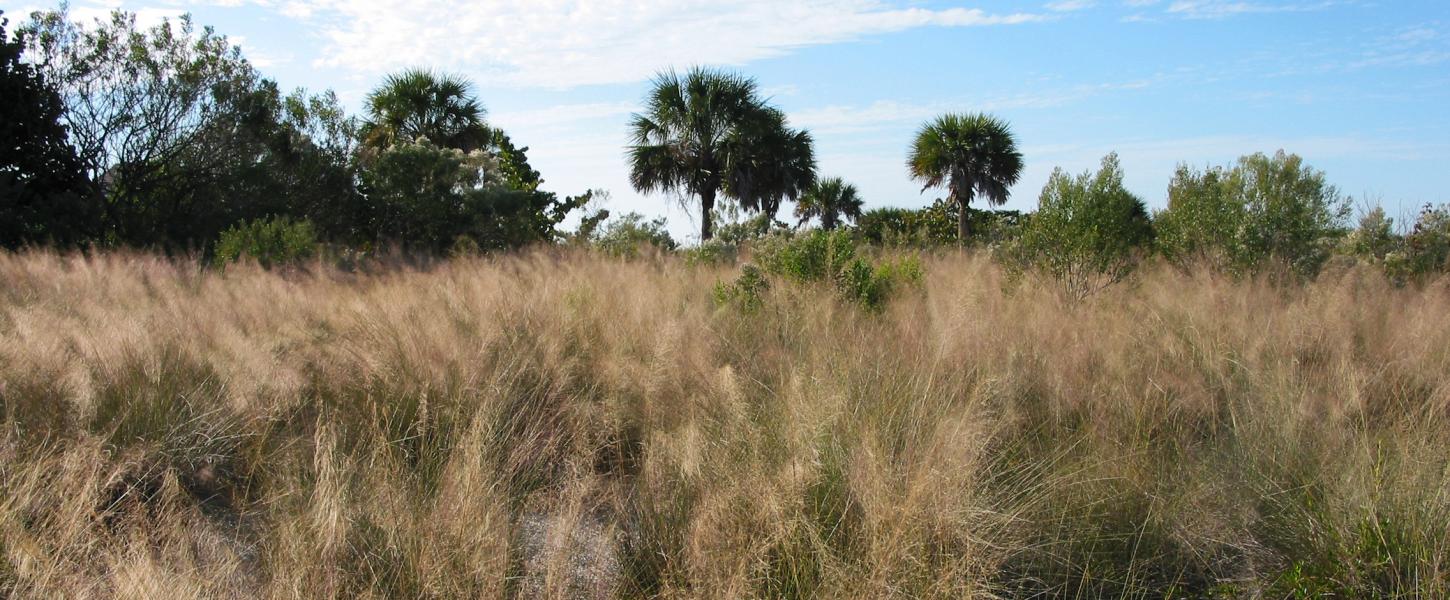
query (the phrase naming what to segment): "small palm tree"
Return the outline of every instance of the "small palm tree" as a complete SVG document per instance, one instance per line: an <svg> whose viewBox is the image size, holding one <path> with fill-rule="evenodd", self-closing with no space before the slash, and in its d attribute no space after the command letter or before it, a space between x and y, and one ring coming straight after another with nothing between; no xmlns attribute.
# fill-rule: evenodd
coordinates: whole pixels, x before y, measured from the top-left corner
<svg viewBox="0 0 1450 600"><path fill-rule="evenodd" d="M814 218L819 218L823 230L834 230L840 223L842 216L853 221L861 217L862 200L855 185L846 183L840 176L820 180L797 201L795 213L801 225Z"/></svg>
<svg viewBox="0 0 1450 600"><path fill-rule="evenodd" d="M409 69L386 77L382 85L367 96L366 107L369 117L363 132L364 145L374 148L384 148L399 141L425 137L439 146L470 151L484 147L489 143L490 131L484 121L485 108L472 92L472 85L466 78L424 69Z"/></svg>
<svg viewBox="0 0 1450 600"><path fill-rule="evenodd" d="M713 213L717 196L723 194L740 202L743 209L773 214L778 209L782 197L796 198L813 182L815 164L810 134L787 128L783 112L768 106L759 96L755 80L735 74L707 68L694 68L683 76L670 71L657 75L642 112L631 116L632 145L628 147L631 183L636 191L670 193L699 198L702 216L701 241L713 237Z"/></svg>
<svg viewBox="0 0 1450 600"><path fill-rule="evenodd" d="M1009 194L1009 187L1017 182L1023 168L1023 159L1016 146L1016 141L1006 122L986 114L945 114L926 124L918 133L912 145L908 159L908 166L912 178L925 183L923 191L946 184L949 191L948 201L958 205L958 242L965 244L969 234L968 228L969 204L979 194L993 206L1005 203Z"/></svg>

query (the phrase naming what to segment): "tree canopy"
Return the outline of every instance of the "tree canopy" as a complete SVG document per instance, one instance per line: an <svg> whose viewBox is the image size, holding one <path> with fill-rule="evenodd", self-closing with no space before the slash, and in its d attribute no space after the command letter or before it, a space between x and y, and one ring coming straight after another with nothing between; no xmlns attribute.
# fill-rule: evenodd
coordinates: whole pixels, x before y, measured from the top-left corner
<svg viewBox="0 0 1450 600"><path fill-rule="evenodd" d="M702 219L701 241L713 237L713 213L719 193L738 201L745 209L773 215L784 198L797 199L814 181L815 162L812 139L808 132L788 128L784 114L761 99L755 80L726 71L697 67L682 75L669 70L656 76L642 112L633 115L630 124L632 143L628 149L631 185L638 191L668 193L699 198Z"/></svg>
<svg viewBox="0 0 1450 600"><path fill-rule="evenodd" d="M959 204L958 241L965 244L969 234L968 207L977 196L985 198L991 206L1006 203L1010 186L1017 182L1023 169L1023 158L1017 147L1016 139L1005 121L986 114L953 114L940 116L924 125L915 136L907 161L911 177L924 183L923 191L945 185L948 190L948 201Z"/></svg>

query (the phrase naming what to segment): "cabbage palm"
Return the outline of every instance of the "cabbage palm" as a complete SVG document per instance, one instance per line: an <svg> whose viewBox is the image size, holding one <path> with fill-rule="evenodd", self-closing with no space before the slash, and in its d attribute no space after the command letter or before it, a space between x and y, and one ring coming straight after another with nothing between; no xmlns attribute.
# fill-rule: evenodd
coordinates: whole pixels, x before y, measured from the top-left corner
<svg viewBox="0 0 1450 600"><path fill-rule="evenodd" d="M843 216L854 221L861 216L862 200L855 186L845 182L840 176L818 180L797 202L795 212L802 225L813 218L819 218L823 230L835 230Z"/></svg>
<svg viewBox="0 0 1450 600"><path fill-rule="evenodd" d="M784 113L772 108L765 111L746 126L742 126L730 141L727 157L725 190L729 196L737 199L746 210L765 213L773 221L783 199L795 201L808 191L815 182L816 165L811 134L803 130L793 130L787 126Z"/></svg>
<svg viewBox="0 0 1450 600"><path fill-rule="evenodd" d="M488 145L490 131L484 120L486 109L472 92L472 84L463 77L421 69L409 69L387 76L380 87L369 94L366 100L366 109L369 115L364 131L364 144L374 148L383 148L402 140L407 142L423 136L441 147L471 151Z"/></svg>
<svg viewBox="0 0 1450 600"><path fill-rule="evenodd" d="M958 240L964 244L968 238L969 205L977 195L984 197L990 205L1001 205L1007 200L1010 186L1017 182L1023 168L1023 159L1016 146L1016 141L1006 122L987 114L945 114L926 124L918 133L912 145L908 159L908 167L912 178L925 183L923 190L946 185L949 191L948 201L958 205Z"/></svg>
<svg viewBox="0 0 1450 600"><path fill-rule="evenodd" d="M713 237L713 214L716 199L721 193L740 202L744 209L774 213L783 197L796 198L814 179L814 159L809 133L788 129L782 112L766 105L759 96L755 80L728 72L696 67L682 76L670 71L657 75L642 112L631 116L632 143L628 149L631 183L636 191L670 193L698 197L702 214L701 241Z"/></svg>

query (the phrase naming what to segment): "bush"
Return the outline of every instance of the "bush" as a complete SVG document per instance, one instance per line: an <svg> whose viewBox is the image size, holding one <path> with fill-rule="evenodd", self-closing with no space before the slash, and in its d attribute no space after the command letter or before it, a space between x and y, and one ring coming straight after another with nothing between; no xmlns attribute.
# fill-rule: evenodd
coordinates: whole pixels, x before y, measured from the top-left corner
<svg viewBox="0 0 1450 600"><path fill-rule="evenodd" d="M215 260L218 265L225 265L246 258L254 261L266 268L283 265L296 264L311 258L316 254L318 241L313 225L307 220L295 221L283 218L261 219L241 223L223 232L216 245Z"/></svg>
<svg viewBox="0 0 1450 600"><path fill-rule="evenodd" d="M1324 174L1305 165L1300 157L1280 151L1272 157L1260 154L1242 157L1232 169L1213 167L1201 172L1181 165L1169 186L1169 207L1155 216L1160 251L1178 265L1205 264L1217 270L1239 274L1257 273L1271 264L1282 264L1301 277L1315 275L1329 256L1351 207L1348 200L1326 181Z"/></svg>
<svg viewBox="0 0 1450 600"><path fill-rule="evenodd" d="M409 249L443 254L461 236L468 236L484 251L516 248L538 242L553 241L557 235L556 226L572 211L587 203L592 194L560 200L552 193L512 187L507 172L501 169L498 157L481 150L469 152L439 146L421 137L416 143L403 143L388 147L370 159L360 178L372 214L372 237L378 241L394 243Z"/></svg>
<svg viewBox="0 0 1450 600"><path fill-rule="evenodd" d="M830 283L841 297L873 311L881 311L893 291L903 286L920 284L923 271L919 261L914 257L905 257L893 262L888 261L877 265L857 255L857 246L850 232L839 230L832 231L816 230L791 238L780 236L765 239L756 249L756 257L760 266L748 266L735 285L721 288L728 292L756 288L754 281L769 273L799 284Z"/></svg>
<svg viewBox="0 0 1450 600"><path fill-rule="evenodd" d="M717 283L714 289L714 297L717 305L732 304L743 311L749 313L758 310L763 304L763 294L770 289L770 283L764 272L757 266L750 264L742 265L741 274L734 283L728 284L721 282Z"/></svg>
<svg viewBox="0 0 1450 600"><path fill-rule="evenodd" d="M1122 170L1115 153L1102 159L1102 166L1096 173L1086 172L1074 177L1059 169L1054 172L1041 194L1038 210L1027 223L1019 240L1006 249L1002 255L1011 267L1020 270L1032 270L1046 275L1062 286L1070 298L1080 300L1126 278L1134 269L1153 239L1152 225L1143 202L1124 187Z"/></svg>
<svg viewBox="0 0 1450 600"><path fill-rule="evenodd" d="M628 258L635 258L639 256L641 249L648 246L664 252L674 251L679 246L666 229L666 222L663 218L646 221L642 214L631 212L607 224L594 242L595 246L609 255Z"/></svg>
<svg viewBox="0 0 1450 600"><path fill-rule="evenodd" d="M1402 239L1399 249L1386 255L1385 266L1388 274L1398 282L1421 281L1434 274L1450 271L1450 205L1435 206L1427 205L1421 211L1411 232Z"/></svg>
<svg viewBox="0 0 1450 600"><path fill-rule="evenodd" d="M938 199L931 205L920 209L880 208L865 212L857 221L856 231L863 241L876 246L925 248L957 245L957 204ZM1015 238L1024 215L1017 211L988 211L969 208L969 227L973 234L969 243L994 246Z"/></svg>
<svg viewBox="0 0 1450 600"><path fill-rule="evenodd" d="M736 244L720 240L716 238L702 243L694 247L684 250L683 254L686 264L692 266L705 266L733 264L738 260L739 248Z"/></svg>

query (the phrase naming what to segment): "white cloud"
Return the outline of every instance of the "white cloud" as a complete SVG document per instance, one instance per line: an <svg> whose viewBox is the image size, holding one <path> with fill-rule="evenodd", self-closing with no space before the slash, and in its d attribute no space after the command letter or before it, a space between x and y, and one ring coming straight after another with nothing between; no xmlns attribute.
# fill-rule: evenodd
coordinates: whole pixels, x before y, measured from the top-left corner
<svg viewBox="0 0 1450 600"><path fill-rule="evenodd" d="M1230 0L1176 0L1167 7L1166 11L1175 16L1191 19L1220 19L1244 14L1290 12L1303 12L1321 10L1343 3L1336 1L1287 3L1256 2Z"/></svg>
<svg viewBox="0 0 1450 600"><path fill-rule="evenodd" d="M1450 37L1442 32L1433 24L1421 24L1406 28L1392 35L1383 37L1368 44L1360 57L1345 63L1345 68L1354 69L1373 67L1428 66L1450 61Z"/></svg>
<svg viewBox="0 0 1450 600"><path fill-rule="evenodd" d="M490 122L506 129L523 128L556 128L568 125L575 125L582 121L589 121L620 117L638 109L637 104L624 102L612 103L587 103L550 106L524 110L496 113L489 117Z"/></svg>
<svg viewBox="0 0 1450 600"><path fill-rule="evenodd" d="M444 0L323 0L312 5L312 16L326 41L317 65L343 68L362 73L378 73L414 64L470 71L492 84L557 88L644 80L661 68L708 64L737 65L781 55L799 47L848 41L867 36L930 26L949 27L1008 25L1044 20L1045 16L1028 13L994 14L967 8L930 9L892 5L880 0L810 0L803 2L768 0L497 0L482 2L460 2Z"/></svg>
<svg viewBox="0 0 1450 600"><path fill-rule="evenodd" d="M1056 107L1097 95L1119 91L1142 89L1151 86L1156 78L1124 82L1082 85L1053 90L985 98L928 103L913 103L890 100L880 100L867 105L833 105L791 112L789 116L792 124L808 128L816 133L836 134L869 131L898 126L904 123L915 124L947 112L982 111L997 111L1015 109L1036 109Z"/></svg>
<svg viewBox="0 0 1450 600"><path fill-rule="evenodd" d="M1093 7L1097 3L1093 0L1057 0L1059 1L1050 2L1045 6L1049 10L1057 12L1070 12L1077 11Z"/></svg>

